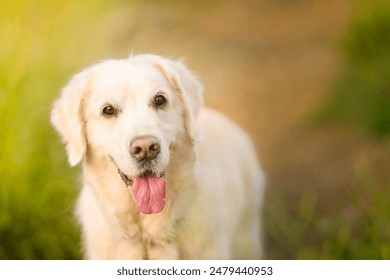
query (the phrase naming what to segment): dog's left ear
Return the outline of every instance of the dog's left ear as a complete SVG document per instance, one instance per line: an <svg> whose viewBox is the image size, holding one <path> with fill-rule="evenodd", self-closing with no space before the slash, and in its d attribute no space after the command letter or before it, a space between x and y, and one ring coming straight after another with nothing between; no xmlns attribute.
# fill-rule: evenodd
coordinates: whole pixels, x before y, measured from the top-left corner
<svg viewBox="0 0 390 280"><path fill-rule="evenodd" d="M200 137L196 123L196 119L203 103L203 87L194 74L191 73L181 61L174 61L157 56L151 56L158 67L173 88L183 106L183 114L185 127L191 139L196 140Z"/></svg>
<svg viewBox="0 0 390 280"><path fill-rule="evenodd" d="M60 98L55 101L51 114L51 122L61 136L63 141L66 145L69 164L73 166L77 165L84 157L86 152L86 143L83 119L82 113L83 97L88 88L89 80L89 70L85 70L82 72L75 75L63 89Z"/></svg>

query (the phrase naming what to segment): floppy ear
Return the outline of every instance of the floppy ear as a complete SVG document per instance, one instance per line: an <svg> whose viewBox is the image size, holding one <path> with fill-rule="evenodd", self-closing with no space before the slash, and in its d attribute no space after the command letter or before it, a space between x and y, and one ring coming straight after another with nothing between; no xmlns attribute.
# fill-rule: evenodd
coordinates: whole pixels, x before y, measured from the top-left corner
<svg viewBox="0 0 390 280"><path fill-rule="evenodd" d="M86 152L86 144L85 131L82 111L83 109L83 97L88 88L89 80L89 73L85 71L74 76L62 90L60 98L55 101L51 114L51 123L61 136L63 141L66 145L68 160L71 166L77 165L83 158Z"/></svg>
<svg viewBox="0 0 390 280"><path fill-rule="evenodd" d="M181 61L174 61L159 57L157 57L157 65L158 67L169 82L177 95L183 107L184 112L183 113L185 127L192 140L198 139L198 129L196 123L196 119L201 107L203 104L203 87L194 74L191 73Z"/></svg>

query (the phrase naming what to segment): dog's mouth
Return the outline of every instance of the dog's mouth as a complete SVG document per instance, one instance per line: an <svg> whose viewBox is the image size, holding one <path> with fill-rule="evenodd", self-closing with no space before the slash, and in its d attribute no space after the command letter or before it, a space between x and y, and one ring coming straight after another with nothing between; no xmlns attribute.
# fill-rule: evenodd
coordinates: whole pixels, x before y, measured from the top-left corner
<svg viewBox="0 0 390 280"><path fill-rule="evenodd" d="M159 213L163 210L165 206L166 184L165 172L158 175L150 171L145 172L135 177L130 177L125 174L118 168L118 172L126 185L131 187L135 201L139 210L144 214L155 214Z"/></svg>

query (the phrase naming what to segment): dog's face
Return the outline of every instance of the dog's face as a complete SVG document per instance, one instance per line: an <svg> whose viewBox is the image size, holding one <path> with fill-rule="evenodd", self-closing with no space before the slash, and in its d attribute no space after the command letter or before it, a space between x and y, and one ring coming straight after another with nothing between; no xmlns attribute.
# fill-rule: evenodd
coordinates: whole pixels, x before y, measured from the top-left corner
<svg viewBox="0 0 390 280"><path fill-rule="evenodd" d="M185 130L179 102L169 83L157 68L153 65L113 61L96 67L90 90L91 94L85 105L86 133L90 149L102 156L107 156L111 158L122 172L131 178L147 173L153 173L160 176L164 173L169 160L170 148L175 142L176 136ZM153 156L148 156L154 148Z"/></svg>
<svg viewBox="0 0 390 280"><path fill-rule="evenodd" d="M194 120L202 102L201 87L194 76L180 63L150 55L131 56L128 60L109 60L93 66L76 75L63 90L61 98L56 101L52 114L52 123L62 136L67 148L70 164L75 165L85 157L87 151L97 158L103 158L111 160L117 166L120 175L125 183L141 189L144 184L155 185L150 191L160 190L165 192L165 182L163 178L171 156L171 149L175 143L179 134L186 134L191 138L195 137L195 127Z"/></svg>

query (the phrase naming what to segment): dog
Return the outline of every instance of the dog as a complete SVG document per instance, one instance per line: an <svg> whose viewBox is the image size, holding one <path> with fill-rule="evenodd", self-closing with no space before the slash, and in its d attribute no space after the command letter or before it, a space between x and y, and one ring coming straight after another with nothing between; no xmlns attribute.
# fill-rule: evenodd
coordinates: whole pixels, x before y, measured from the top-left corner
<svg viewBox="0 0 390 280"><path fill-rule="evenodd" d="M59 133L66 147L69 162L72 167L82 162L83 170L83 184L76 206L76 214L81 224L86 259L257 259L263 256L262 227L261 220L265 177L257 159L256 152L248 136L225 116L203 106L203 88L199 81L182 62L150 54L142 54L123 59L109 59L91 66L72 77L55 102L51 114L51 123Z"/></svg>

